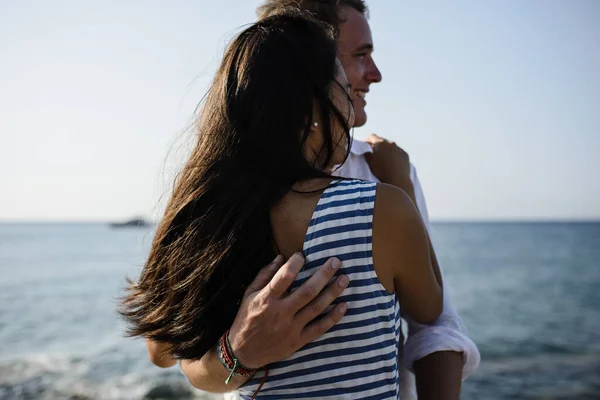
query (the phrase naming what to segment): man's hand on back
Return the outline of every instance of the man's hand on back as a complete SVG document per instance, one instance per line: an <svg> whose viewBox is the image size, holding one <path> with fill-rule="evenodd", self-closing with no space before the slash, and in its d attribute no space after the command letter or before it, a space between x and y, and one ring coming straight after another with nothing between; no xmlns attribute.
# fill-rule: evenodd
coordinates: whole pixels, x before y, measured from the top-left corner
<svg viewBox="0 0 600 400"><path fill-rule="evenodd" d="M281 257L260 272L245 294L229 334L232 349L241 364L249 368L257 368L288 357L309 342L315 340L337 323L346 311L346 304L339 304L323 316L315 320L343 291L349 282L346 276L339 276L333 283L326 287L328 282L342 265L338 259L331 259L295 291L290 294L288 289L304 265L304 258L299 253L295 254L280 269Z"/></svg>
<svg viewBox="0 0 600 400"><path fill-rule="evenodd" d="M320 316L344 290L348 283L348 277L341 275L328 284L341 265L340 261L334 258L330 259L322 266L305 282L291 294L289 288L303 267L305 260L301 254L294 254L284 265L282 256L278 256L272 263L262 269L246 290L235 319L230 329L229 336L232 351L241 364L249 368L258 368L283 359L291 355L307 343L316 339L340 321L346 311L346 304L338 304L325 314ZM181 364L182 370L192 385L201 390L220 393L235 390L249 378L235 376L228 384L224 383L229 374L218 359L216 346L199 360L183 360Z"/></svg>

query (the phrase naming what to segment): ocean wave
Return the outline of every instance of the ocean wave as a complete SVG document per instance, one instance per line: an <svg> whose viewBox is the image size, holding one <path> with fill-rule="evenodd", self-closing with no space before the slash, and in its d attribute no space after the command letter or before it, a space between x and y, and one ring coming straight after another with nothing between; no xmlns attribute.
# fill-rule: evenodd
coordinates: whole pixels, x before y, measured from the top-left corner
<svg viewBox="0 0 600 400"><path fill-rule="evenodd" d="M77 357L73 357L50 355L36 355L11 361L0 365L0 400L23 400L27 399L44 400L89 400L184 399L221 399L222 397L201 392L191 387L177 369L163 370L156 369L154 373L132 373L122 374L98 381L97 376L94 372L94 362Z"/></svg>

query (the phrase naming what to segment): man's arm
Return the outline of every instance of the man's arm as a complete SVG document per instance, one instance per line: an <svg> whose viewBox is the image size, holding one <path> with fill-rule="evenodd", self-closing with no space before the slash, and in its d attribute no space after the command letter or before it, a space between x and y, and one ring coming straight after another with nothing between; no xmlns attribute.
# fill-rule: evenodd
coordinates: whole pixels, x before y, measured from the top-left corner
<svg viewBox="0 0 600 400"><path fill-rule="evenodd" d="M244 367L257 369L288 357L307 343L321 336L341 319L346 311L345 303L339 304L323 316L317 319L343 291L348 284L348 278L343 275L338 277L328 287L327 284L341 266L341 262L334 258L330 259L314 274L290 295L288 289L304 265L304 258L297 252L281 267L282 257L280 256L271 264L260 271L256 278L247 289L235 319L230 329L229 338L233 354ZM237 390L248 378L234 376L228 385L224 383L230 372L223 366L218 358L215 348L198 361L182 360L181 365L182 371L193 386L204 391L222 393Z"/></svg>

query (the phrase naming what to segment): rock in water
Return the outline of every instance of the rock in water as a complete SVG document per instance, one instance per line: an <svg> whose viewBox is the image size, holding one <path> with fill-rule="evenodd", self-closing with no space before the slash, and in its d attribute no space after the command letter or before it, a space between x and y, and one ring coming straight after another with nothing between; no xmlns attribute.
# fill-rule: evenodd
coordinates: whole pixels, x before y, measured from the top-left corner
<svg viewBox="0 0 600 400"><path fill-rule="evenodd" d="M144 399L149 400L167 400L190 399L194 397L194 394L187 384L179 382L166 382L152 388L145 394Z"/></svg>

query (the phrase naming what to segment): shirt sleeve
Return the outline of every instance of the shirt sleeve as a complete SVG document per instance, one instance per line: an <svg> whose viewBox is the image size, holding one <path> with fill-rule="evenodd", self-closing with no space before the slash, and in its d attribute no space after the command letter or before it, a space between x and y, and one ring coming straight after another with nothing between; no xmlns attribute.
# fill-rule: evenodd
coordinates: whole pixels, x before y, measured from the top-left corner
<svg viewBox="0 0 600 400"><path fill-rule="evenodd" d="M443 309L441 314L432 325L421 325L403 316L407 320L409 329L408 338L404 347L404 361L407 368L412 371L414 362L436 352L443 351L455 351L463 354L463 379L465 379L476 371L480 362L480 354L474 342L468 337L466 328L451 303L448 290L443 290ZM424 195L415 168L411 164L411 178L414 188L416 202L427 230L432 231ZM440 264L440 271L443 280L443 272Z"/></svg>

